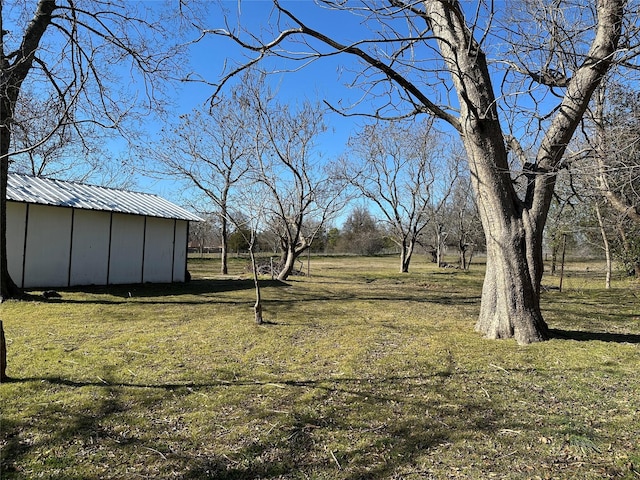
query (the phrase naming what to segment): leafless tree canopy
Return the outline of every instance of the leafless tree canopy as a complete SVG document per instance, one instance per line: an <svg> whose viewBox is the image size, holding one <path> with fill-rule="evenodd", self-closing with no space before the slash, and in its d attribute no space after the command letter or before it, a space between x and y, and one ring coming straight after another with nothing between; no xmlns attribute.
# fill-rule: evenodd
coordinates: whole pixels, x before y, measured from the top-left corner
<svg viewBox="0 0 640 480"><path fill-rule="evenodd" d="M437 223L436 218L441 213L452 190L460 168L461 159L458 153L445 142L455 143L432 128L432 117L421 122L395 121L365 125L350 141L348 157L343 164L342 173L347 181L363 196L377 207L377 211L381 212L392 239L400 249L400 272L407 272L415 246L428 225Z"/></svg>

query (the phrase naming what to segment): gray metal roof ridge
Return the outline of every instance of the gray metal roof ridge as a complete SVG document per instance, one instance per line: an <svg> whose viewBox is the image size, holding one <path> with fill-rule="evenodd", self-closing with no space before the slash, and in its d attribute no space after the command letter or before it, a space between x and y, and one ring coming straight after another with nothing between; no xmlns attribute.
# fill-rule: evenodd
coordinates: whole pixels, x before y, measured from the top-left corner
<svg viewBox="0 0 640 480"><path fill-rule="evenodd" d="M203 221L199 217L156 194L140 192L63 180L45 178L15 173L8 173L7 200L21 202L102 211L133 214L164 218L194 221Z"/></svg>

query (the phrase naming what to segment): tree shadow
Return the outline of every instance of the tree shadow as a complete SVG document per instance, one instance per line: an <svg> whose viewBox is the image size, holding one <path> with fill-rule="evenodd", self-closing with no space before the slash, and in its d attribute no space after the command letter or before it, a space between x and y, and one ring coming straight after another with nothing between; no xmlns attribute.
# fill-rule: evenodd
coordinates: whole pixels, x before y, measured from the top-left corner
<svg viewBox="0 0 640 480"><path fill-rule="evenodd" d="M448 376L439 372L432 375L306 379L294 380L275 380L281 388L293 389L289 394L295 399L287 416L275 414L258 403L253 406L255 416L268 426L273 420L279 428L264 429L235 445L215 450L193 441L191 429L175 429L170 443L150 443L149 436L160 435L154 431L143 435L128 427L127 422L133 387L144 400L144 415L150 419L149 428L158 429L154 416L168 401L178 405L186 396L210 394L220 388L271 387L274 380L244 380L155 384L150 385L122 382L79 381L57 377L26 378L13 381L49 385L62 389L96 388L97 402L90 407L58 403L44 405L35 422L7 423L2 435L5 439L2 457L3 472L18 478L22 459L30 456L33 449L52 449L61 455L67 445L81 445L84 459L71 459L70 462L90 461L93 454L110 455L116 465L129 450L154 452L163 457L162 467L137 465L134 473L141 476L154 476L153 468L164 468L184 479L271 479L294 478L304 472L304 478L336 474L334 478L380 480L392 477L399 468L433 448L475 431L491 431L500 414L487 409L487 405L480 401L461 397L443 388ZM359 412L372 412L382 408L394 413L401 403L422 414L414 416L378 417L372 425L359 416ZM20 441L22 430L42 429L34 436L40 439L33 444ZM331 439L350 438L354 443L341 443L331 448ZM425 390L443 395L442 402L426 397ZM454 424L463 425L463 432L449 428ZM56 431L46 431L53 423L57 425ZM303 392L308 399L300 401ZM457 416L464 411L464 420ZM131 414L137 419L141 412Z"/></svg>
<svg viewBox="0 0 640 480"><path fill-rule="evenodd" d="M623 334L604 332L578 331L576 330L551 329L549 331L552 338L558 339L580 341L598 341L616 343L640 344L640 334Z"/></svg>
<svg viewBox="0 0 640 480"><path fill-rule="evenodd" d="M201 279L179 284L156 284L152 283L123 285L70 287L60 288L56 290L62 296L49 298L31 293L26 293L25 299L32 301L41 301L49 303L76 303L115 304L124 303L133 298L154 299L153 303L172 303L181 304L210 303L207 301L203 301L179 299L174 301L169 297L191 295L198 296L213 295L221 293L250 290L256 288L253 279ZM63 293L82 293L96 295L109 295L121 298L121 300L100 300L92 298L84 299L72 299L65 297ZM279 280L261 279L258 284L263 288L272 288L289 287L289 283Z"/></svg>

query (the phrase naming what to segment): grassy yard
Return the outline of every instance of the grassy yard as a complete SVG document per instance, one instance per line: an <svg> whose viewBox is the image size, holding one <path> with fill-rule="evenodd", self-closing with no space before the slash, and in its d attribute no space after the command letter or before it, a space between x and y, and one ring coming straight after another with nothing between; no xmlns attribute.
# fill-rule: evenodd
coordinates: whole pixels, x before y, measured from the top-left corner
<svg viewBox="0 0 640 480"><path fill-rule="evenodd" d="M565 479L640 478L640 284L617 279L612 290L604 290L600 264L576 263L569 265L562 292L550 287L543 295L544 313L557 338L541 344L520 347L513 341L488 341L474 332L483 272L480 264L468 272L437 268L416 257L410 274L397 274L397 258L311 258L311 277L294 277L287 284L263 280L266 325L253 324L253 284L243 271L244 261L232 262L233 274L222 278L215 260L192 259L189 266L194 280L186 285L166 286L154 285L61 291L62 299L8 302L0 306L8 343L10 383L0 385L1 447L0 479L134 479L138 478L219 479ZM557 287L558 277L546 277L544 286Z"/></svg>

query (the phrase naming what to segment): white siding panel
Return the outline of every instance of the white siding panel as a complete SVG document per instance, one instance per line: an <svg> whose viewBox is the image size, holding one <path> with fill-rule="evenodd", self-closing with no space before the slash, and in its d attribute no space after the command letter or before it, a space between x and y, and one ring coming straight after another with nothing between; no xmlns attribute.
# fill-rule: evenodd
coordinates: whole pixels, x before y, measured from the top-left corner
<svg viewBox="0 0 640 480"><path fill-rule="evenodd" d="M37 205L30 205L29 209L24 280L24 287L53 287L68 286L70 252L72 209Z"/></svg>
<svg viewBox="0 0 640 480"><path fill-rule="evenodd" d="M174 258L173 273L173 281L178 282L184 282L185 280L186 263L187 253L187 237L188 221L177 221L175 233Z"/></svg>
<svg viewBox="0 0 640 480"><path fill-rule="evenodd" d="M173 245L174 225L173 220L148 217L146 224L146 236L144 258L144 282L170 283L172 280Z"/></svg>
<svg viewBox="0 0 640 480"><path fill-rule="evenodd" d="M18 286L22 286L23 276L24 245L25 225L26 220L27 204L11 202L7 202L6 206L7 210L7 231L6 233L8 270L13 280Z"/></svg>
<svg viewBox="0 0 640 480"><path fill-rule="evenodd" d="M71 259L71 270L70 285L105 285L107 282L109 254L110 213L104 212L84 210L76 210L74 215L73 236Z"/></svg>
<svg viewBox="0 0 640 480"><path fill-rule="evenodd" d="M113 214L112 222L111 243L109 274L109 284L138 283L142 282L142 267L144 236L144 228L145 218L140 216L121 214Z"/></svg>

